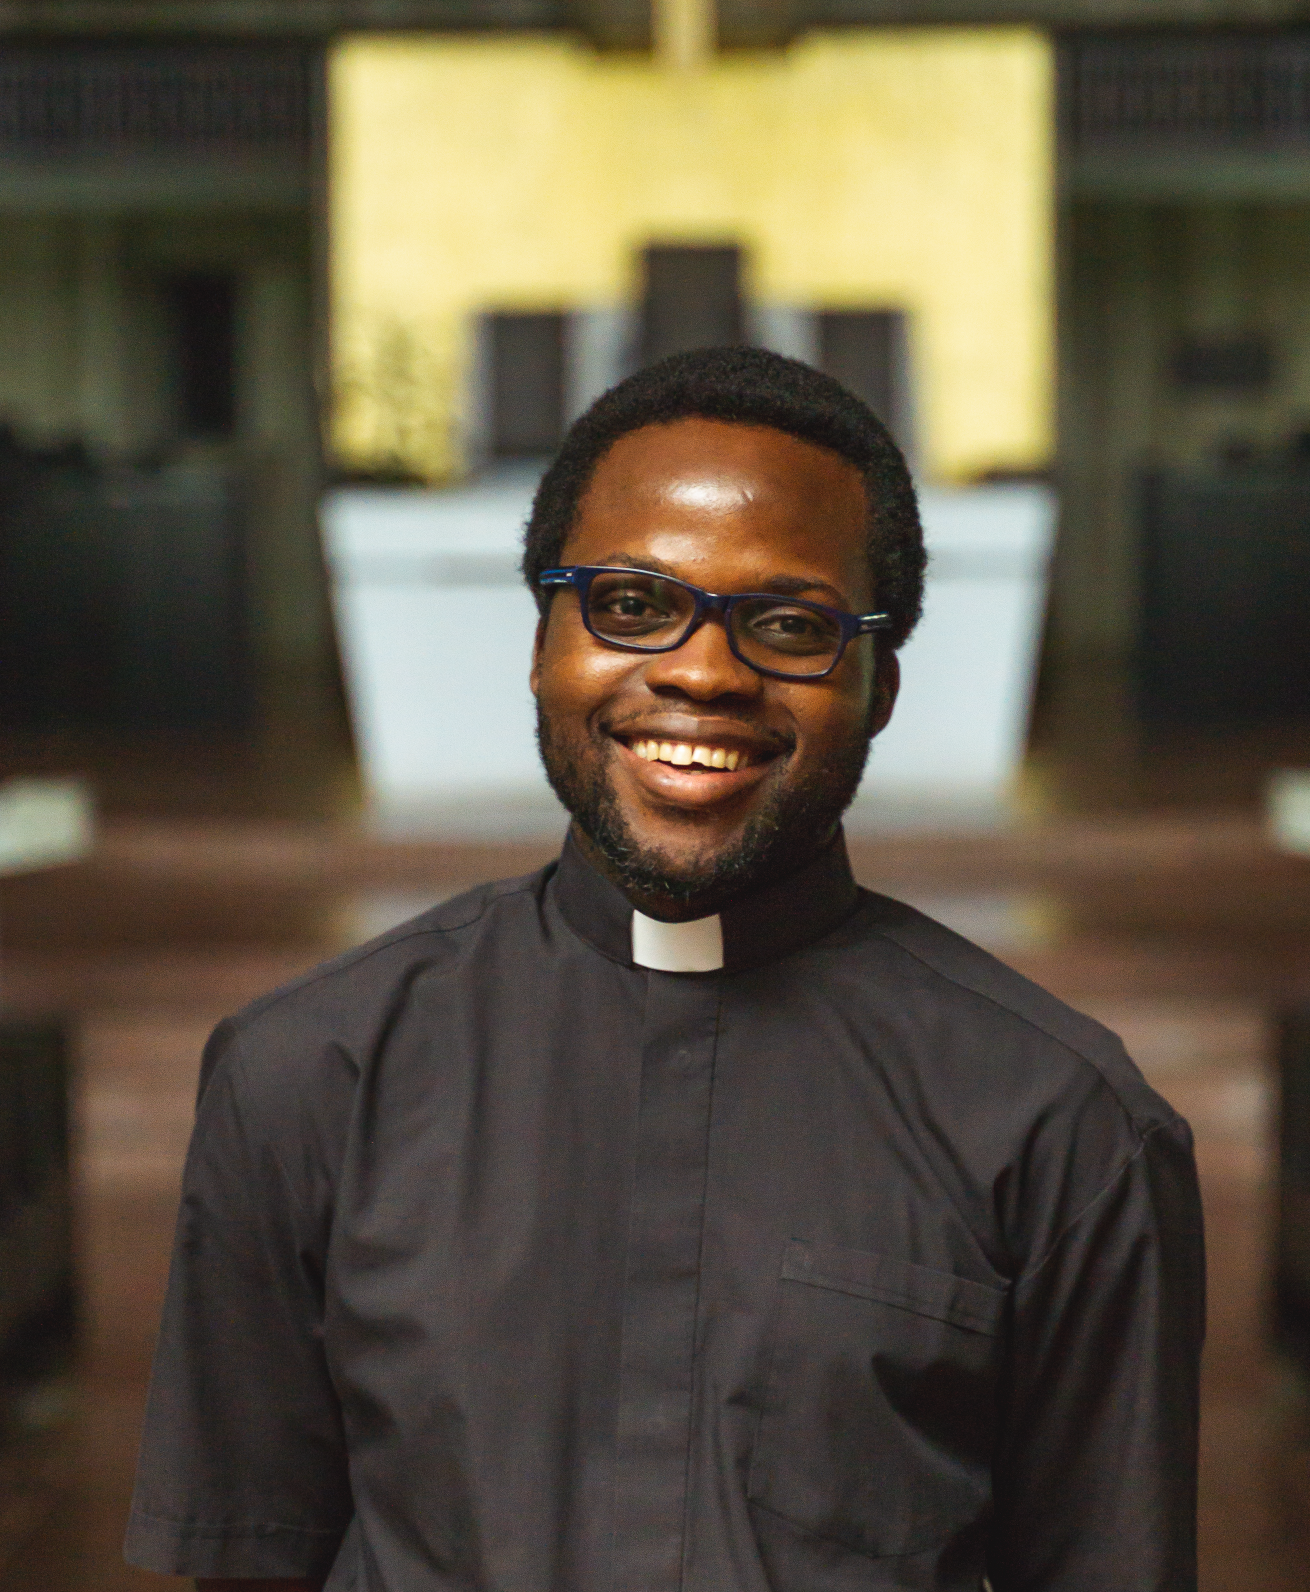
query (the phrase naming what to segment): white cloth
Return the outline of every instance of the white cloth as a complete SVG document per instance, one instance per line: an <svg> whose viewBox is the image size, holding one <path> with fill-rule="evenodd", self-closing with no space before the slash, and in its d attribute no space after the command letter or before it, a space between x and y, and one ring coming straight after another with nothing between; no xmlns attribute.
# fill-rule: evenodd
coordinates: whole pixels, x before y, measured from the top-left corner
<svg viewBox="0 0 1310 1592"><path fill-rule="evenodd" d="M686 922L666 922L654 919L634 910L632 921L632 957L637 965L663 972L683 973L716 971L724 966L723 939L721 921L718 914Z"/></svg>

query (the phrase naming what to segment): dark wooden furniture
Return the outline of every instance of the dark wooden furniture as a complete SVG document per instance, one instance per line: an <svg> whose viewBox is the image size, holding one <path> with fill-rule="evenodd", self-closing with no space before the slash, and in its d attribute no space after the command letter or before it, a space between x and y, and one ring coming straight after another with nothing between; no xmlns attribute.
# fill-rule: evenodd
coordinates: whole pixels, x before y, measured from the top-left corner
<svg viewBox="0 0 1310 1592"><path fill-rule="evenodd" d="M1279 1023L1277 1052L1281 1101L1279 1132L1279 1166L1274 1288L1276 1320L1281 1339L1310 1373L1310 1002L1285 1010Z"/></svg>
<svg viewBox="0 0 1310 1592"><path fill-rule="evenodd" d="M138 736L239 731L250 723L254 709L253 670L249 644L246 509L240 475L220 467L101 475L70 461L17 471L0 484L0 731L42 734L66 731Z"/></svg>
<svg viewBox="0 0 1310 1592"><path fill-rule="evenodd" d="M643 258L644 286L641 325L641 364L648 364L672 354L703 347L740 344L746 340L741 283L741 252L736 246L657 246L646 248Z"/></svg>
<svg viewBox="0 0 1310 1592"><path fill-rule="evenodd" d="M1144 477L1141 501L1141 611L1136 665L1138 706L1143 723L1150 729L1202 729L1310 722L1310 626L1307 622L1307 595L1310 591L1310 470L1252 465L1198 473L1155 471Z"/></svg>
<svg viewBox="0 0 1310 1592"><path fill-rule="evenodd" d="M24 1349L34 1333L46 1340L71 1323L74 1295L68 1133L68 1048L65 1028L57 1022L0 1021L0 1363Z"/></svg>
<svg viewBox="0 0 1310 1592"><path fill-rule="evenodd" d="M487 317L490 375L490 453L494 459L551 455L563 438L565 401L565 315L557 312L516 313L494 312Z"/></svg>

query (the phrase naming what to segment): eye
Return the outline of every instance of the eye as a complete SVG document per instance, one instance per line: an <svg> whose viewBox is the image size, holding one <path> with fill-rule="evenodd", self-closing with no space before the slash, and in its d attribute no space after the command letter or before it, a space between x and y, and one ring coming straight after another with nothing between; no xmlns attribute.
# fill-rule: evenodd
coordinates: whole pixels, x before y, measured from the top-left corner
<svg viewBox="0 0 1310 1592"><path fill-rule="evenodd" d="M839 628L827 616L813 610L789 604L759 605L743 617L750 635L759 644L776 651L797 654L825 653L831 651L839 638Z"/></svg>
<svg viewBox="0 0 1310 1592"><path fill-rule="evenodd" d="M779 635L802 639L819 634L821 628L816 621L816 617L803 611L790 610L790 611L779 610L762 617L757 623L758 627L770 631Z"/></svg>
<svg viewBox="0 0 1310 1592"><path fill-rule="evenodd" d="M592 585L589 604L589 621L594 630L617 639L633 639L661 632L678 621L680 590L656 579L616 578L597 578Z"/></svg>
<svg viewBox="0 0 1310 1592"><path fill-rule="evenodd" d="M613 592L604 597L598 606L600 610L617 617L628 619L642 619L660 611L645 593L629 590Z"/></svg>

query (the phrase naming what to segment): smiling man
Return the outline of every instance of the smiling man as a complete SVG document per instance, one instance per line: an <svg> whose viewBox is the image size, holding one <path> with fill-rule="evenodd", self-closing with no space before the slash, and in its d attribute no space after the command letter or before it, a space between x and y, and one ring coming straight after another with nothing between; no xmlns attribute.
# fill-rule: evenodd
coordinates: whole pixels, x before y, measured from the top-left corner
<svg viewBox="0 0 1310 1592"><path fill-rule="evenodd" d="M1202 1268L1199 1206L1187 1127L1144 1083L1114 1038L931 920L853 883L839 823L896 697L897 649L918 616L924 558L913 491L901 457L870 411L825 376L761 350L710 350L662 362L611 391L574 428L536 496L523 567L541 608L532 677L546 771L574 821L558 864L447 903L222 1023L208 1047L128 1545L133 1561L217 1588L259 1585L380 1592L841 1592L883 1588L1020 1592L1186 1592L1195 1587L1194 1504Z"/></svg>

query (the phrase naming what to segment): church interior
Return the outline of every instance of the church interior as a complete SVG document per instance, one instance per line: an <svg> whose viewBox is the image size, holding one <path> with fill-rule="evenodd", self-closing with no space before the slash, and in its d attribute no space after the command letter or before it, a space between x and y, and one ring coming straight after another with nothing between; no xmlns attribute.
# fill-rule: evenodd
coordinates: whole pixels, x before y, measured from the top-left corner
<svg viewBox="0 0 1310 1592"><path fill-rule="evenodd" d="M1201 28L1185 4L902 5L860 0L617 3L252 4L218 30L180 0L104 1L67 26L37 0L0 17L0 1203L0 1583L10 1592L117 1592L169 1584L122 1563L122 1536L203 1042L216 1021L261 993L477 882L531 871L556 855L565 821L537 770L524 677L532 604L518 584L516 540L531 489L570 422L609 384L663 354L711 343L761 343L837 374L888 422L920 483L932 558L925 632L906 654L905 727L873 761L847 827L858 882L918 906L1119 1033L1149 1081L1193 1125L1207 1222L1209 1311L1201 1437L1200 1584L1204 1592L1303 1592L1310 1537L1310 626L1310 32L1275 4L1231 5L1231 27ZM442 636L520 637L468 678L443 673ZM486 745L491 714L523 742L500 763Z"/></svg>

